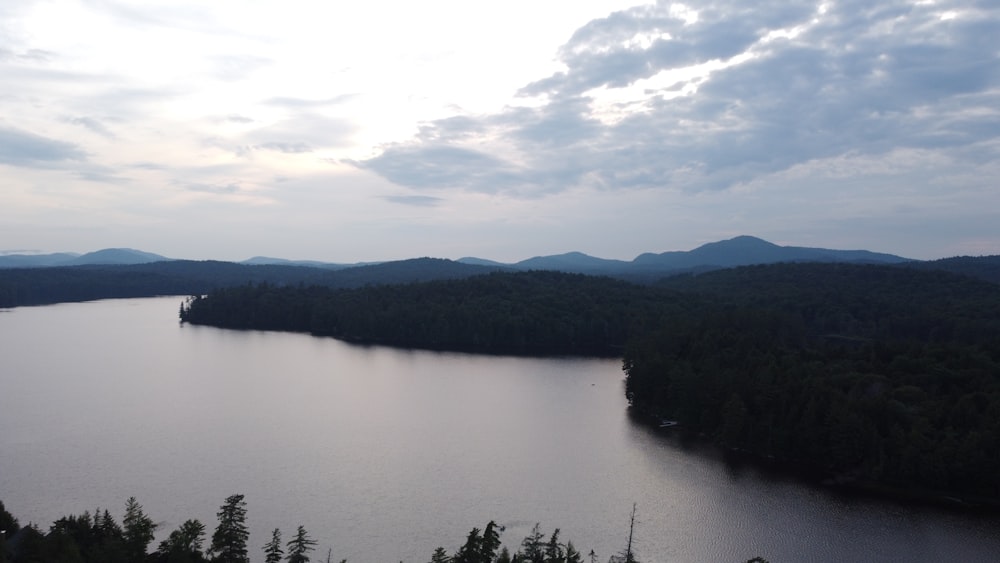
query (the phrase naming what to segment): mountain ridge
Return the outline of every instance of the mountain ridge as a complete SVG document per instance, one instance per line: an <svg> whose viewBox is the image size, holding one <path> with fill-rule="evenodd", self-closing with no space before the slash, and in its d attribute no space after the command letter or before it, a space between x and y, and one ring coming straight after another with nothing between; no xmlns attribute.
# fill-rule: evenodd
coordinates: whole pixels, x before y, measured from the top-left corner
<svg viewBox="0 0 1000 563"><path fill-rule="evenodd" d="M846 250L793 246L781 246L757 237L743 235L729 239L707 243L688 251L645 252L630 261L595 257L578 251L573 251L560 254L538 256L511 263L507 263L476 257L464 257L454 261L464 264L521 270L550 270L601 275L647 275L655 273L693 271L780 262L844 262L893 264L914 261L897 255L863 250ZM174 260L160 255L129 248L108 248L80 255L69 253L0 255L0 268L53 267L101 264L106 265L138 264ZM379 262L337 263L312 260L292 260L270 257L256 256L237 263L251 265L281 265L311 267L336 270L374 265Z"/></svg>

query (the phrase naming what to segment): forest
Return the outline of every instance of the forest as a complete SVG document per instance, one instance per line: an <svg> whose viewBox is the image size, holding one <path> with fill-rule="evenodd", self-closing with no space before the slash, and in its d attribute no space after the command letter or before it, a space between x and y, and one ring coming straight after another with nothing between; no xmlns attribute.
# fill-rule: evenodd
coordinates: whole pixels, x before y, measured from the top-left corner
<svg viewBox="0 0 1000 563"><path fill-rule="evenodd" d="M518 273L497 273L458 280L441 280L418 284L383 285L349 289L335 289L313 286L280 287L269 284L246 285L221 289L204 296L191 297L180 309L181 321L230 328L299 331L359 342L488 353L539 354L570 354L600 356L620 356L627 338L640 325L651 323L668 308L684 306L680 295L663 297L672 290L644 287L609 278L545 271Z"/></svg>
<svg viewBox="0 0 1000 563"><path fill-rule="evenodd" d="M192 297L180 307L182 321L232 328L303 331L361 342L492 353L622 356L630 408L654 421L669 421L676 431L700 436L754 457L799 466L840 485L921 497L956 498L971 504L997 506L1000 501L1000 483L994 478L1000 468L1000 286L947 272L890 266L803 263L744 267L670 278L648 286L605 278L553 272L494 273L465 279L347 289L249 284Z"/></svg>
<svg viewBox="0 0 1000 563"><path fill-rule="evenodd" d="M440 259L418 258L387 263L353 267L336 270L315 267L265 264L255 265L216 261L175 260L131 265L97 265L31 268L0 268L0 308L102 299L201 294L220 288L252 283L265 283L282 286L303 284L335 288L358 287L375 284L405 283L473 276L496 270L496 268L466 264Z"/></svg>
<svg viewBox="0 0 1000 563"><path fill-rule="evenodd" d="M22 526L0 501L0 563L248 563L262 555L264 563L309 563L312 559L318 543L301 524L287 542L279 528L273 529L269 539L258 548L251 544L247 518L247 503L242 493L228 496L217 512L218 523L209 538L205 524L196 519L188 519L150 551L158 526L133 496L127 500L120 524L107 509L60 517L44 532L35 524ZM585 555L570 541L562 541L558 527L550 534L545 534L538 523L513 551L502 543L501 537L504 527L491 520L482 528L473 528L453 553L440 546L428 555L430 563L596 563L599 557L592 549ZM632 548L632 534L635 522L635 506L621 552L610 556L607 563L640 563ZM332 546L320 561L335 562ZM763 558L757 557L746 563L768 563Z"/></svg>

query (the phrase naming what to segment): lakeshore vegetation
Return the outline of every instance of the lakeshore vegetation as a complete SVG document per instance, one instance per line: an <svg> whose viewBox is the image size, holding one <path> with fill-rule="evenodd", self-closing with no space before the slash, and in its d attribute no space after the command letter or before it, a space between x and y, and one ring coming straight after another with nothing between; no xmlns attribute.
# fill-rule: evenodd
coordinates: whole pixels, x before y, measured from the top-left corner
<svg viewBox="0 0 1000 563"><path fill-rule="evenodd" d="M0 504L0 563L247 563L260 557L251 557L251 553L262 554L264 563L307 563L313 560L318 543L301 524L286 542L280 528L275 528L267 542L257 547L251 543L247 520L247 503L243 494L234 494L227 497L217 513L218 522L210 537L205 524L196 519L188 519L151 550L158 526L133 496L127 500L120 524L107 509L60 517L45 532L34 524L21 526L17 519ZM482 528L475 527L467 535L459 548L451 552L442 547L436 548L429 556L429 563L571 563L596 562L599 556L592 550L585 555L571 541L562 539L558 528L549 534L543 532L538 523L513 551L501 542L502 526L491 520ZM632 547L635 522L635 505L621 552L609 556L608 563L640 563ZM334 549L329 547L322 561L332 563ZM757 557L746 563L767 563L764 559Z"/></svg>

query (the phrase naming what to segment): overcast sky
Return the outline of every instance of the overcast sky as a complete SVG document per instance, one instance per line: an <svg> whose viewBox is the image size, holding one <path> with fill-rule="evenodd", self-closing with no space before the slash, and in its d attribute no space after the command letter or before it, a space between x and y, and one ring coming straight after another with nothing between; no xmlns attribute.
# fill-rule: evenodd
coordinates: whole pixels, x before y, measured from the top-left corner
<svg viewBox="0 0 1000 563"><path fill-rule="evenodd" d="M630 259L645 251L688 250L705 243L748 233L779 244L882 251L918 258L1000 253L1000 5L995 1L717 1L643 4L613 0L471 2L462 0L332 2L300 0L127 1L107 0L0 1L0 251L84 251L126 246L178 258L240 260L256 255L345 262L407 258L476 256L506 261L575 250L606 258Z"/></svg>

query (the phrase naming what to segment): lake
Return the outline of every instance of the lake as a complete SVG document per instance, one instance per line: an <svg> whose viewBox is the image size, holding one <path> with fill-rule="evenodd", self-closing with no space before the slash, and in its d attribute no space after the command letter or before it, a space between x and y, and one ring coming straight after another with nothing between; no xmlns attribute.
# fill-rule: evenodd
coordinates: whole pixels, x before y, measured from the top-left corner
<svg viewBox="0 0 1000 563"><path fill-rule="evenodd" d="M0 312L0 498L18 519L47 527L58 517L106 507L120 520L127 497L135 496L160 527L159 540L188 518L198 518L214 531L217 510L230 493L246 494L252 560L260 562L272 528L281 528L287 541L300 524L319 542L313 560L325 560L329 547L336 561L425 563L437 545L454 552L473 527L483 528L491 519L507 527L501 538L513 549L538 521L547 535L556 527L585 555L593 549L602 563L625 546L632 503L637 503L636 548L641 562L741 562L760 554L772 561L997 561L1000 550L1000 519L843 495L752 467L728 464L712 448L684 445L672 434L632 420L627 413L620 360L498 357L360 346L301 334L232 331L178 324L179 296L20 308Z"/></svg>

